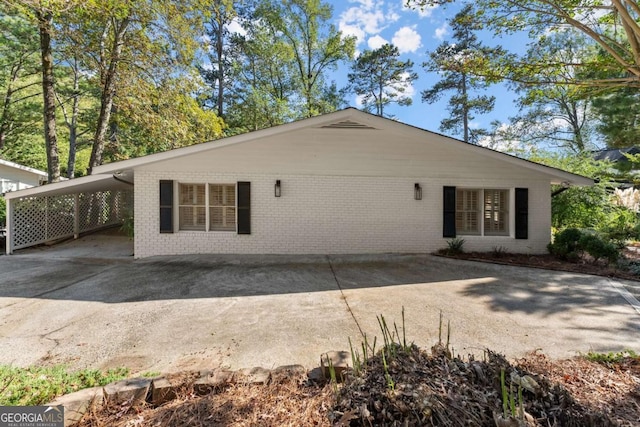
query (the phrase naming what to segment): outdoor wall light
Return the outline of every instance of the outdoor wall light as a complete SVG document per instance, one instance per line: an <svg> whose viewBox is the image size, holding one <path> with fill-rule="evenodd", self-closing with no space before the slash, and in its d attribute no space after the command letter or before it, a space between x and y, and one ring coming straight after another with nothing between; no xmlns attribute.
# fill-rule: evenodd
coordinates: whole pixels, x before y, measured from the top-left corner
<svg viewBox="0 0 640 427"><path fill-rule="evenodd" d="M275 187L275 197L281 197L281 180L276 180Z"/></svg>
<svg viewBox="0 0 640 427"><path fill-rule="evenodd" d="M414 188L414 199L417 200L422 200L422 189L419 183L415 183Z"/></svg>

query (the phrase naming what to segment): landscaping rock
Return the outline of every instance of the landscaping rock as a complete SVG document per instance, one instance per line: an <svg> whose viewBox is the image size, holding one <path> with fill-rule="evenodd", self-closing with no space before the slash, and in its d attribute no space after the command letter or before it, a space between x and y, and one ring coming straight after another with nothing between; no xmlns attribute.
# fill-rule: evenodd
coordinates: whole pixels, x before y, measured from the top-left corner
<svg viewBox="0 0 640 427"><path fill-rule="evenodd" d="M233 371L218 369L213 370L206 370L200 371L200 376L194 383L194 390L196 394L203 395L211 393L214 389L223 387L228 384L233 382L235 374Z"/></svg>
<svg viewBox="0 0 640 427"><path fill-rule="evenodd" d="M271 382L279 382L287 379L292 377L304 375L308 371L301 365L284 365L276 368L271 371Z"/></svg>
<svg viewBox="0 0 640 427"><path fill-rule="evenodd" d="M176 386L172 384L167 378L161 377L152 380L151 391L151 395L150 404L157 406L172 400L176 398Z"/></svg>
<svg viewBox="0 0 640 427"><path fill-rule="evenodd" d="M121 403L129 400L133 405L144 404L151 385L151 380L146 378L133 378L119 381L110 384L104 387L104 391L105 399L110 403Z"/></svg>
<svg viewBox="0 0 640 427"><path fill-rule="evenodd" d="M64 408L64 425L67 426L77 423L91 406L101 407L104 401L104 393L102 387L94 387L85 389L66 395L58 397L53 401L47 404L47 406L55 406L62 405Z"/></svg>
<svg viewBox="0 0 640 427"><path fill-rule="evenodd" d="M264 384L268 383L271 374L270 370L260 367L257 367L249 369L243 369L238 372L242 376L242 380L246 383L251 384Z"/></svg>

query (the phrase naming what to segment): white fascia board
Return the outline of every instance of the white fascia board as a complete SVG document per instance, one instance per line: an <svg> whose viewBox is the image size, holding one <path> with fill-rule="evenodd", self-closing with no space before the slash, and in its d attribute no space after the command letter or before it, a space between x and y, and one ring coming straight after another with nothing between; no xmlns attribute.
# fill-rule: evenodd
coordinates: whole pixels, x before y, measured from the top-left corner
<svg viewBox="0 0 640 427"><path fill-rule="evenodd" d="M11 199L34 196L42 196L58 194L64 194L80 192L89 187L94 188L98 184L107 184L109 180L113 180L115 184L117 182L110 173L103 175L92 175L71 179L64 181L44 185L16 191L8 192L4 194L5 199Z"/></svg>
<svg viewBox="0 0 640 427"><path fill-rule="evenodd" d="M47 172L46 172L39 170L26 166L16 163L12 162L2 159L0 159L0 165L2 165L13 168L21 170L38 175L39 176L47 177L48 176Z"/></svg>

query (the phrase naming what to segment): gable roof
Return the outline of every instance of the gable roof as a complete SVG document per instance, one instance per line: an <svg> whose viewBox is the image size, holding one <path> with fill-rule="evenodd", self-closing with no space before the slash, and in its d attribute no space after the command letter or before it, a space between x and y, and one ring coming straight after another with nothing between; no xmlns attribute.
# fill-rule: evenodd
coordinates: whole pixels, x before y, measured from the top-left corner
<svg viewBox="0 0 640 427"><path fill-rule="evenodd" d="M433 132L361 111L351 107L346 109L269 128L163 152L103 165L94 168L93 174L115 174L132 175L136 168L182 157L203 154L210 151L272 137L282 137L293 132L302 132L309 129L317 129L317 132L328 129L336 130L342 132L351 132L355 130L361 132L369 132L377 130L383 130L391 135L400 133L408 135L417 140L427 138L436 139L438 144L443 144L469 154L495 159L549 176L551 182L555 184L569 184L582 186L594 184L592 179L520 158L488 148L471 144Z"/></svg>
<svg viewBox="0 0 640 427"><path fill-rule="evenodd" d="M433 132L361 111L351 107L346 109L269 128L163 152L102 165L94 168L92 175L5 194L7 199L39 195L52 195L79 192L130 189L133 182L134 171L138 168L148 167L163 162L188 156L196 156L226 147L239 146L245 143L261 143L298 135L308 136L328 130L346 138L354 132L363 132L358 136L365 139L371 137L376 132L386 132L389 137L400 135L405 136L415 141L430 139L437 146L443 145L469 154L499 161L544 175L554 184L585 186L594 185L592 179L520 158L488 148L471 144ZM296 139L301 145L308 141Z"/></svg>
<svg viewBox="0 0 640 427"><path fill-rule="evenodd" d="M6 160L2 159L0 159L0 166L5 166L11 168L16 169L37 175L39 176L46 177L48 176L47 172L46 172L26 166Z"/></svg>

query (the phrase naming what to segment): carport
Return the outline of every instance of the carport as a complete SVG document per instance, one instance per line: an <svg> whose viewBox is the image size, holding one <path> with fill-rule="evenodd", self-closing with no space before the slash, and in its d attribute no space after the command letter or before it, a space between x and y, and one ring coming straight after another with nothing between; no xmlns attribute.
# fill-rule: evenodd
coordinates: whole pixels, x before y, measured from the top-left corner
<svg viewBox="0 0 640 427"><path fill-rule="evenodd" d="M133 183L114 174L101 174L88 176L5 194L7 214L6 254L11 254L15 250L68 237L78 238L81 234L120 224L129 216L133 216Z"/></svg>

